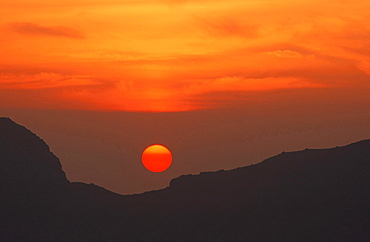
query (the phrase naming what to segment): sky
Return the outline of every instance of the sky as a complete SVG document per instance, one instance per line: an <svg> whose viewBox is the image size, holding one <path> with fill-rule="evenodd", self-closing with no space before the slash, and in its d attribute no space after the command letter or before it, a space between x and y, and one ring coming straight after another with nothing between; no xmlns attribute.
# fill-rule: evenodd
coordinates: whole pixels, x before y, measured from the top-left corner
<svg viewBox="0 0 370 242"><path fill-rule="evenodd" d="M165 187L171 178L184 174L221 169L229 169L258 162L284 150L331 147L370 137L370 2L366 0L329 0L324 2L312 0L269 0L263 1L217 0L54 0L0 0L0 116L8 116L35 132L47 142L60 159L69 179L75 181L92 182L122 194L139 192ZM146 173L138 161L146 145L160 142L172 149L174 157L173 166L162 174Z"/></svg>

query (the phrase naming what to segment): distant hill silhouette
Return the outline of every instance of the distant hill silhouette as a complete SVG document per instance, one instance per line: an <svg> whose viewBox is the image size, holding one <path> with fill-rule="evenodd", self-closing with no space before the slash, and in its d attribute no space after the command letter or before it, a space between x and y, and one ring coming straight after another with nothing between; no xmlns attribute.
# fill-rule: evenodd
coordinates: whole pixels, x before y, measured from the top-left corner
<svg viewBox="0 0 370 242"><path fill-rule="evenodd" d="M67 180L58 158L53 155L44 141L28 130L7 118L0 118L0 154L1 188L0 241L370 241L370 140L365 140L342 147L281 153L258 164L229 171L207 172L196 175L186 175L172 180L168 188L136 195L118 195L94 184L72 183Z"/></svg>

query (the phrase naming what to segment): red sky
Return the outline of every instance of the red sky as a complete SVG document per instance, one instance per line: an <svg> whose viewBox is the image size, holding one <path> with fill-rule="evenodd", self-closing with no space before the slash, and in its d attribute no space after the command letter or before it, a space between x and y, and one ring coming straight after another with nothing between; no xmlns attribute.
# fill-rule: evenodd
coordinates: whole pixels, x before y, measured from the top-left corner
<svg viewBox="0 0 370 242"><path fill-rule="evenodd" d="M144 0L138 1L118 0L56 0L52 1L30 0L1 0L0 39L0 87L2 98L1 107L49 108L142 111L178 111L237 104L241 100L248 100L252 96L273 90L319 89L369 87L370 61L370 28L369 1L311 1L291 0L285 1L269 0L265 1L215 0Z"/></svg>
<svg viewBox="0 0 370 242"><path fill-rule="evenodd" d="M322 148L345 144L370 137L370 1L366 0L278 0L96 0L0 0L0 116L9 116L15 121L29 128L45 140L60 159L69 179L73 181L92 182L120 193L133 193L166 187L171 178L184 174L223 169L229 169L258 162L269 156L285 151L309 148ZM172 149L174 161L170 169L162 174L150 174L142 167L140 159L143 149L153 143L161 143Z"/></svg>

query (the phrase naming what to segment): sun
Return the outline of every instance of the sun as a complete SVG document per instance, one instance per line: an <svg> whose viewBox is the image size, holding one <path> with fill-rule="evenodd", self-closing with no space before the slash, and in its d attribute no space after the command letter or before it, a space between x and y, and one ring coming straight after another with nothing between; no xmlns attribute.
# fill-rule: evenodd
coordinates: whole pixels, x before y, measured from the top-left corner
<svg viewBox="0 0 370 242"><path fill-rule="evenodd" d="M166 170L171 166L172 162L172 155L169 149L166 147L162 145L158 144L148 146L143 152L142 155L142 163L146 169L152 172L162 172Z"/></svg>

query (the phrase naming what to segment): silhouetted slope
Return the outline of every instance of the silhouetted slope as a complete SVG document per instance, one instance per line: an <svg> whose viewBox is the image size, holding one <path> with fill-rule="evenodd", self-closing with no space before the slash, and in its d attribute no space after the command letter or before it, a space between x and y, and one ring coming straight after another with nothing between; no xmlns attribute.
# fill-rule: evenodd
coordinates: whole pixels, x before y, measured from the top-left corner
<svg viewBox="0 0 370 242"><path fill-rule="evenodd" d="M229 171L208 172L197 175L186 175L172 180L168 188L136 195L122 196L92 184L71 183L66 179L58 159L50 152L48 146L34 134L8 119L0 118L1 207L1 241L252 241L368 241L370 237L370 173L370 140L366 140L343 147L282 153L258 164Z"/></svg>
<svg viewBox="0 0 370 242"><path fill-rule="evenodd" d="M1 179L2 184L9 182L20 185L18 189L29 189L27 186L37 185L37 188L44 187L50 185L54 190L56 186L62 186L68 183L58 158L51 153L49 148L46 143L30 131L7 118L0 118L0 143L1 165L2 174Z"/></svg>
<svg viewBox="0 0 370 242"><path fill-rule="evenodd" d="M133 204L139 205L136 214L153 214L153 210L165 216L157 215L165 226L157 231L178 231L174 233L164 234L163 238L177 240L180 234L184 241L200 240L215 241L273 240L284 241L289 240L296 241L307 240L318 241L366 241L370 234L370 198L369 194L370 176L370 139L344 147L322 150L312 150L284 153L266 160L259 164L228 171L211 172L198 175L189 175L180 177L171 181L170 188L160 191L136 196L133 200ZM181 218L182 222L177 223Z"/></svg>
<svg viewBox="0 0 370 242"><path fill-rule="evenodd" d="M69 183L62 168L58 158L51 153L47 144L30 131L7 118L0 118L0 168L1 174L0 178L1 200L1 236L2 240L15 240L19 239L28 240L28 235L34 233L36 236L41 233L37 230L44 230L45 236L53 237L53 231L49 231L50 227L47 223L45 218L50 215L52 211L57 205L57 199L67 188ZM41 237L39 239L46 238L48 237Z"/></svg>
<svg viewBox="0 0 370 242"><path fill-rule="evenodd" d="M0 147L1 195L0 199L1 203L1 226L0 241L49 241L58 240L63 241L67 240L80 241L89 238L88 233L100 231L95 227L96 219L102 219L101 212L103 214L112 197L121 196L92 184L70 183L67 179L58 158L52 153L45 142L26 128L15 123L8 118L0 118Z"/></svg>

